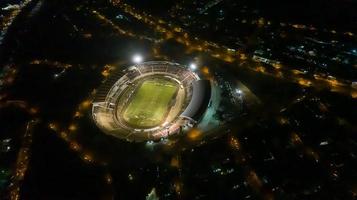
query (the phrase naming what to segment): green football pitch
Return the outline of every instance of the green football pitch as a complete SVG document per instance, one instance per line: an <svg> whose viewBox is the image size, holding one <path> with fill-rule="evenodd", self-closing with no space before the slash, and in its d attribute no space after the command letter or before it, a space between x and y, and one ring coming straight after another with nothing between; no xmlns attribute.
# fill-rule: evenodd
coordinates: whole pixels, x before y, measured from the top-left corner
<svg viewBox="0 0 357 200"><path fill-rule="evenodd" d="M139 85L126 109L124 110L123 117L126 122L131 125L135 127L151 127L159 125L163 121L165 116L168 111L170 102L174 96L178 88L178 83L174 82L167 79L161 79L158 78L154 79L145 80L145 81Z"/></svg>

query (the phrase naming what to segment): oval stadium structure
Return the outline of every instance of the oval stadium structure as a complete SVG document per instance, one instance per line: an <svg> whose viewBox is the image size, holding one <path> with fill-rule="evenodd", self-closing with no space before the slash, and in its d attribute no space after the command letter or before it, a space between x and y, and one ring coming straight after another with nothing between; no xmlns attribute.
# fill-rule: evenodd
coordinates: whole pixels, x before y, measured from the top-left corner
<svg viewBox="0 0 357 200"><path fill-rule="evenodd" d="M205 111L209 103L211 94L211 85L209 80L203 80L195 73L185 66L175 63L163 61L152 61L134 65L123 71L116 71L103 83L97 91L93 101L92 114L94 120L98 127L106 133L116 137L130 141L154 141L177 134L183 133L190 128L197 124Z"/></svg>

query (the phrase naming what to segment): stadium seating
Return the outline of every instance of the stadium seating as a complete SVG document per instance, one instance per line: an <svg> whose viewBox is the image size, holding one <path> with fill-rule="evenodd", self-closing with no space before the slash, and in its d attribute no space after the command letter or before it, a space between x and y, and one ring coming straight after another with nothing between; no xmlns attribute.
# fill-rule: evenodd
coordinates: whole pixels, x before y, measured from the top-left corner
<svg viewBox="0 0 357 200"><path fill-rule="evenodd" d="M119 71L114 72L102 85L98 90L93 101L93 107L92 111L94 120L103 131L113 136L132 141L156 140L166 136L169 134L174 134L179 131L181 124L181 118L174 119L170 124L171 128L163 127L157 127L153 129L140 129L138 130L131 127L124 123L120 117L117 117L117 109L122 110L129 100L132 93L124 93L129 96L124 96L123 92L129 87L133 87L131 83L135 83L136 80L147 75L159 74L168 76L180 82L181 86L189 88L185 90L186 94L185 98L190 100L193 95L192 92L193 89L192 84L198 80L198 76L191 71L186 67L175 63L158 61L152 61L138 64L129 68L123 72ZM119 98L123 100L119 105L118 101ZM115 107L110 107L110 105L115 105Z"/></svg>

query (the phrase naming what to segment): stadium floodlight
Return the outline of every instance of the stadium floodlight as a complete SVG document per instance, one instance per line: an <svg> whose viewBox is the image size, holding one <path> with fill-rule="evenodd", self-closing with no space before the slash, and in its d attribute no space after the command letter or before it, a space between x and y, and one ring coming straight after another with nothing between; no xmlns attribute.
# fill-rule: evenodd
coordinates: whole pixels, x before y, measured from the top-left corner
<svg viewBox="0 0 357 200"><path fill-rule="evenodd" d="M196 70L197 69L197 65L195 63L191 63L189 66L191 70Z"/></svg>
<svg viewBox="0 0 357 200"><path fill-rule="evenodd" d="M143 61L143 57L141 55L137 54L135 54L132 59L133 62L139 64L137 63L141 63Z"/></svg>

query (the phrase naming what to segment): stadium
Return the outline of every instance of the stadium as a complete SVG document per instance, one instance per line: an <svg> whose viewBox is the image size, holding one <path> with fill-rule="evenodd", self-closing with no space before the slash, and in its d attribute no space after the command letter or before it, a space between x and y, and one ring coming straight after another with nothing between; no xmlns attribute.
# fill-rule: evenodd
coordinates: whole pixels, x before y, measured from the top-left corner
<svg viewBox="0 0 357 200"><path fill-rule="evenodd" d="M183 134L198 123L205 112L210 102L211 96L211 85L209 80L202 79L195 73L185 66L175 63L163 61L152 61L134 65L122 71L115 71L100 87L97 91L93 100L92 115L95 122L100 129L104 132L115 137L129 141L155 141L175 135Z"/></svg>

